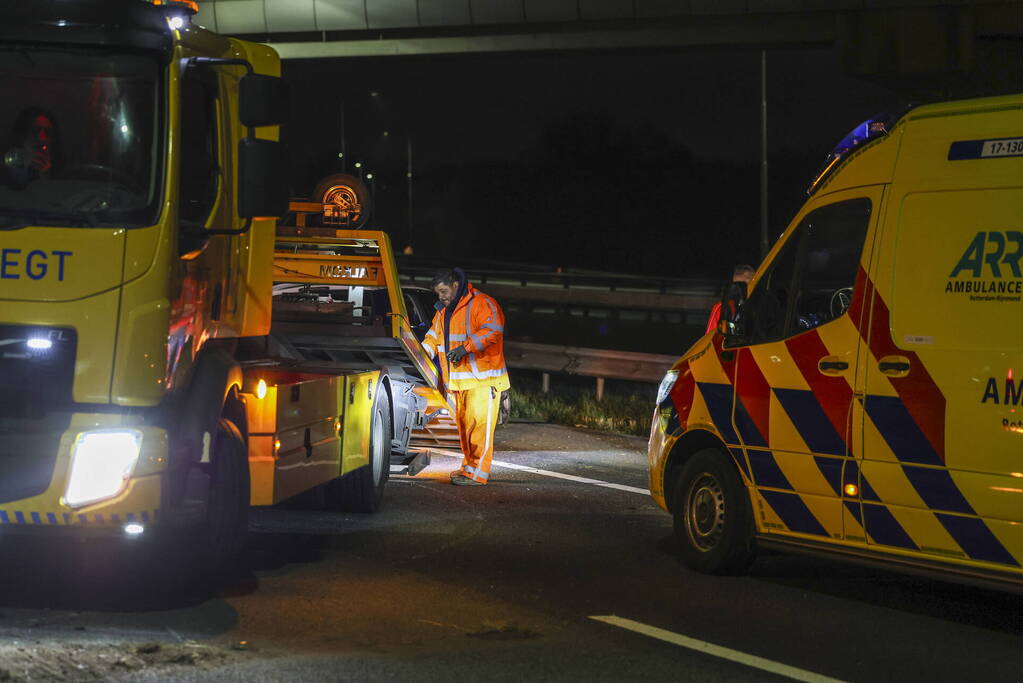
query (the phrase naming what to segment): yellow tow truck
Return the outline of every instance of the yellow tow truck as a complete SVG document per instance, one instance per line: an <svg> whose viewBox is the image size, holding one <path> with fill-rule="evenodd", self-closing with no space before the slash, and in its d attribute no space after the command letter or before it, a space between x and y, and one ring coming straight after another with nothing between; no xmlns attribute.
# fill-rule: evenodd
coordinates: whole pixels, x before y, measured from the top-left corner
<svg viewBox="0 0 1023 683"><path fill-rule="evenodd" d="M149 536L164 530L185 531L205 568L215 573L232 564L245 534L249 506L275 504L321 486L338 509L372 511L377 508L392 464L416 474L429 457L408 447L412 432L423 425L436 376L411 330L386 233L329 226L330 205L289 203L278 131L288 104L277 54L269 47L217 35L190 23L196 3L171 0L69 0L58 3L17 3L0 26L0 126L10 130L0 163L0 530L47 534Z"/></svg>

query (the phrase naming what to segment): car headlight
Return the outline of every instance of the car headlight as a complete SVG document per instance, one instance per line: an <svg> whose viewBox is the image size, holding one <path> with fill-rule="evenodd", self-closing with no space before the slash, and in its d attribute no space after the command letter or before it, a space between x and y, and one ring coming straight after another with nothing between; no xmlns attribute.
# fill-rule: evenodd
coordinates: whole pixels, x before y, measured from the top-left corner
<svg viewBox="0 0 1023 683"><path fill-rule="evenodd" d="M79 507L118 495L124 488L135 466L141 449L142 433L135 430L105 430L81 433L77 438L72 449L70 472L63 502L72 507Z"/></svg>
<svg viewBox="0 0 1023 683"><path fill-rule="evenodd" d="M668 370L665 374L659 386L655 403L658 405L667 398L679 375L679 370Z"/></svg>

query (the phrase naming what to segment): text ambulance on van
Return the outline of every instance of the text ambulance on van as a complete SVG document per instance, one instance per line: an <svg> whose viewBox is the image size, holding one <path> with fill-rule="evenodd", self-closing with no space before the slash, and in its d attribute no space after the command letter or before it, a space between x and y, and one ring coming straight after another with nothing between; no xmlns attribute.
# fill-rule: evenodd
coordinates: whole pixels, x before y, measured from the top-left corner
<svg viewBox="0 0 1023 683"><path fill-rule="evenodd" d="M683 556L689 567L712 574L740 570L750 562L756 545L770 545L880 560L919 570L939 570L978 580L1023 583L1023 270L1023 95L919 106L897 119L867 121L843 141L811 188L811 197L770 252L751 283L730 294L739 312L698 342L669 370L660 388L649 444L650 490L656 502L672 513Z"/></svg>

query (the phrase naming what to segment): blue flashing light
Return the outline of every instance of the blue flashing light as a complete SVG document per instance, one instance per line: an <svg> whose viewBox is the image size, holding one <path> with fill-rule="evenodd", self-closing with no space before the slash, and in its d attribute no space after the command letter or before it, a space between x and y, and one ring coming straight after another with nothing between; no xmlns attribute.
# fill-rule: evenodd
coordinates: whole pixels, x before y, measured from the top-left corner
<svg viewBox="0 0 1023 683"><path fill-rule="evenodd" d="M847 157L870 142L886 135L901 115L885 114L876 115L866 120L855 127L844 137L827 157L821 170L807 189L807 194L811 196Z"/></svg>
<svg viewBox="0 0 1023 683"><path fill-rule="evenodd" d="M867 120L857 126L848 134L842 140L836 147L832 154L842 154L846 153L870 140L887 133L887 117L882 118L877 117Z"/></svg>

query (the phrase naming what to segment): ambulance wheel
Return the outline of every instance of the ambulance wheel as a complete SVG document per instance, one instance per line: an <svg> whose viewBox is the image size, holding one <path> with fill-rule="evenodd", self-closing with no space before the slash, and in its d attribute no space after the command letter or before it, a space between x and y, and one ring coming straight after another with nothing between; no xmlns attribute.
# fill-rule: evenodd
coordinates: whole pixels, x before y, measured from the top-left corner
<svg viewBox="0 0 1023 683"><path fill-rule="evenodd" d="M684 466L675 488L672 508L675 534L679 544L683 563L691 569L706 574L742 573L753 559L753 528L750 501L746 488L735 467L728 457L718 449L711 448L696 452Z"/></svg>
<svg viewBox="0 0 1023 683"><path fill-rule="evenodd" d="M359 179L349 174L333 174L325 178L318 183L313 194L314 200L326 204L331 205L341 212L341 216L345 219L344 226L352 228L360 228L367 224L371 209L371 199L369 191L365 184Z"/></svg>
<svg viewBox="0 0 1023 683"><path fill-rule="evenodd" d="M226 578L236 571L248 530L248 515L250 500L250 483L247 452L245 441L235 424L227 419L221 418L212 448L208 470L210 477L210 490L203 533L203 551L198 561L204 574L209 578L215 580Z"/></svg>
<svg viewBox="0 0 1023 683"><path fill-rule="evenodd" d="M369 463L330 483L328 491L329 498L335 507L347 512L373 513L379 509L383 498L385 485L389 477L390 465L390 446L392 438L390 402L386 391L382 386L378 386L370 427L369 452Z"/></svg>

